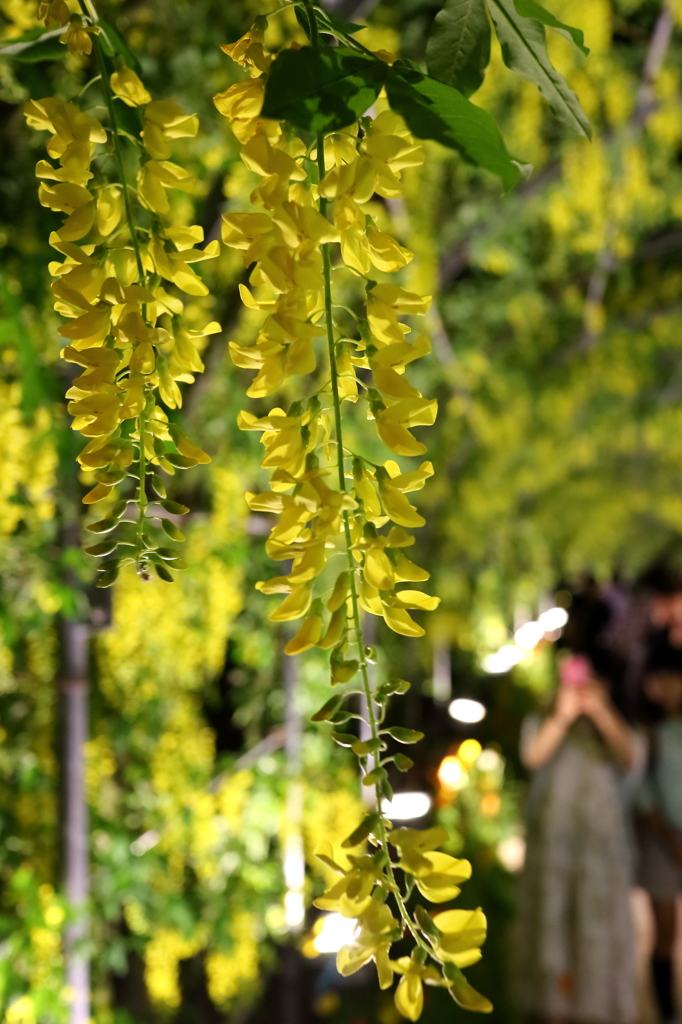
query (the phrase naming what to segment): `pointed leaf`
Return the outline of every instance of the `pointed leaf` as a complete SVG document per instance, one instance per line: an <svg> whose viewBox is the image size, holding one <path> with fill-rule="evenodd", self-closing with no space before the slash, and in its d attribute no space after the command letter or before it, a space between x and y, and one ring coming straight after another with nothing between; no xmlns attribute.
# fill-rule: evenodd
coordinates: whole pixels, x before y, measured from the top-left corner
<svg viewBox="0 0 682 1024"><path fill-rule="evenodd" d="M374 812L367 815L360 824L341 844L342 848L346 849L350 849L357 846L365 840L377 827L380 821L380 815Z"/></svg>
<svg viewBox="0 0 682 1024"><path fill-rule="evenodd" d="M111 537L107 540L99 543L85 549L86 553L98 557L109 555L116 549L118 543L116 537Z"/></svg>
<svg viewBox="0 0 682 1024"><path fill-rule="evenodd" d="M331 737L338 745L346 747L351 747L355 741L355 738L352 733L346 733L332 732Z"/></svg>
<svg viewBox="0 0 682 1024"><path fill-rule="evenodd" d="M311 721L316 722L320 722L328 720L333 716L337 709L342 705L343 698L340 694L329 699L315 714L311 716Z"/></svg>
<svg viewBox="0 0 682 1024"><path fill-rule="evenodd" d="M455 1001L464 1009L476 1012L488 1013L492 1011L493 1007L489 1000L476 991L469 983L460 969L453 963L445 963L443 967L443 972L448 981L450 990Z"/></svg>
<svg viewBox="0 0 682 1024"><path fill-rule="evenodd" d="M430 33L426 53L427 70L431 76L458 89L467 98L481 86L490 57L490 24L484 0L446 0L445 5L437 15Z"/></svg>
<svg viewBox="0 0 682 1024"><path fill-rule="evenodd" d="M190 511L188 507L175 501L165 499L160 501L161 506L168 512L172 514L182 515L186 514Z"/></svg>
<svg viewBox="0 0 682 1024"><path fill-rule="evenodd" d="M358 120L377 98L386 78L388 66L377 59L345 47L316 49L304 47L298 50L287 49L280 52L269 73L261 115L267 119L287 120L300 129L316 132L340 130Z"/></svg>
<svg viewBox="0 0 682 1024"><path fill-rule="evenodd" d="M185 536L174 523L167 519L163 519L161 522L161 527L171 539L177 542L181 542L185 540Z"/></svg>
<svg viewBox="0 0 682 1024"><path fill-rule="evenodd" d="M353 35L363 30L366 26L350 22L329 13L325 12L318 12L321 16L321 21L326 24L337 33L348 35Z"/></svg>
<svg viewBox="0 0 682 1024"><path fill-rule="evenodd" d="M173 583L174 579L168 568L164 565L156 563L154 563L154 569L158 577L165 582L169 583Z"/></svg>
<svg viewBox="0 0 682 1024"><path fill-rule="evenodd" d="M105 562L100 566L96 583L96 587L100 589L104 589L112 586L118 576L119 568L118 559L114 558L112 560Z"/></svg>
<svg viewBox="0 0 682 1024"><path fill-rule="evenodd" d="M516 12L525 18L534 18L546 25L553 28L576 45L586 57L591 52L584 44L584 35L582 30L569 26L559 20L552 14L534 0L514 0Z"/></svg>
<svg viewBox="0 0 682 1024"><path fill-rule="evenodd" d="M402 727L391 727L382 731L388 733L392 738L401 743L406 744L412 744L418 742L425 737L423 732Z"/></svg>
<svg viewBox="0 0 682 1024"><path fill-rule="evenodd" d="M522 77L536 84L556 117L580 135L591 137L590 124L574 92L570 89L562 75L552 66L547 53L544 27L537 18L523 17L518 13L513 0L486 0L502 49L502 55L506 65Z"/></svg>
<svg viewBox="0 0 682 1024"><path fill-rule="evenodd" d="M433 139L458 152L467 160L500 176L506 190L512 189L518 182L520 177L519 166L508 153L499 130L493 119L487 112L471 103L457 90L404 65L396 65L390 67L386 85L389 102L392 108L402 115L412 133L422 139Z"/></svg>

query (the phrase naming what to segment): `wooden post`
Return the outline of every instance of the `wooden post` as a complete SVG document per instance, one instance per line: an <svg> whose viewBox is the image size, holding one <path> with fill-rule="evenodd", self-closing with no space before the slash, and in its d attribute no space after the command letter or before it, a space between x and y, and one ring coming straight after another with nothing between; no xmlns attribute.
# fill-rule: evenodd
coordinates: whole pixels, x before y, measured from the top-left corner
<svg viewBox="0 0 682 1024"><path fill-rule="evenodd" d="M62 681L64 737L63 760L63 796L64 802L63 845L65 894L74 917L65 932L66 980L72 996L70 1007L70 1024L88 1024L90 1017L90 969L87 945L89 930L87 906L89 891L88 818L85 788L84 748L88 735L88 681L89 625L65 621L62 625Z"/></svg>
<svg viewBox="0 0 682 1024"><path fill-rule="evenodd" d="M305 883L305 861L302 830L303 820L303 787L301 777L301 764L303 724L297 704L297 692L299 668L299 657L284 655L283 667L285 699L284 745L286 763L287 789L283 843L283 871L286 890L284 907L286 923L291 942L283 949L282 969L284 975L281 1008L281 1024L300 1024L302 1017L302 968L300 954L294 943L303 926L305 917L304 889Z"/></svg>

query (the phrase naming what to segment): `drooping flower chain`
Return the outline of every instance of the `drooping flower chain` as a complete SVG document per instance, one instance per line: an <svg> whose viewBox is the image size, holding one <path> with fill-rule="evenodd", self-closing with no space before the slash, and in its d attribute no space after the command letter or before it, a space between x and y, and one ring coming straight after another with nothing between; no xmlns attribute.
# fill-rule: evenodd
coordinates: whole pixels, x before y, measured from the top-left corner
<svg viewBox="0 0 682 1024"><path fill-rule="evenodd" d="M242 39L221 48L251 75L214 98L242 146L241 159L262 180L251 195L252 210L223 215L223 241L243 251L251 288L241 286L243 304L264 314L253 345L230 344L234 363L258 372L247 392L250 398L268 399L292 376L313 375L326 340L329 379L287 409L276 407L260 418L244 410L238 419L241 429L261 432L271 490L246 496L251 510L278 514L265 546L272 560L291 561L289 572L257 585L263 593L286 595L270 618L273 622L304 621L285 649L291 656L316 646L330 651L332 684L350 684L313 717L339 725L359 716L343 708L345 698L360 691L366 698L371 739L358 741L351 733L333 732L336 741L353 749L360 759L364 784L375 787L377 808L343 844L349 849L369 838L376 852L350 858L350 869L339 866L330 847L317 854L340 878L315 905L357 920L354 937L338 954L338 969L347 976L374 959L382 989L392 986L394 972L402 975L394 997L399 1011L413 1021L422 1014L423 983L445 985L459 1004L486 1013L492 1006L467 983L460 969L478 961L487 926L482 910L447 910L432 917L420 906L410 912L406 903L415 886L426 899L438 903L454 899L471 865L437 850L448 838L444 829L393 829L381 811L382 801L392 796L386 764L408 771L412 763L403 753L383 758L388 737L407 744L422 737L411 730L384 727L388 698L410 685L394 679L370 691L360 612L382 617L391 630L414 638L425 633L408 611L435 609L439 600L411 587L430 577L404 553L415 541L408 530L426 522L405 495L421 488L434 470L429 462L403 473L392 459L379 466L343 447L342 403L363 400L381 440L398 456L422 456L426 450L409 428L434 423L437 401L424 398L405 376L406 365L431 350L425 334L410 342L400 316L425 314L430 300L389 282L375 283L368 274L398 272L413 256L390 236L374 227L364 208L374 194L390 199L402 195L401 170L422 164L423 152L391 110L306 145L281 123L259 117L272 56L264 48L265 19L261 17ZM366 279L366 317L359 320L360 338L338 338L333 319L330 244L339 242L341 266ZM411 956L390 959L391 944L409 932L416 942ZM340 554L345 565L331 586L322 578L329 561Z"/></svg>
<svg viewBox="0 0 682 1024"><path fill-rule="evenodd" d="M141 577L148 580L151 567L165 581L172 582L171 568L184 568L177 549L166 545L185 539L176 525L160 509L174 517L189 509L168 499L159 468L168 474L211 460L170 420L164 408L175 409L183 404L178 382L191 382L204 368L197 346L202 337L220 330L219 323L209 323L201 330L189 330L182 321L184 305L175 290L199 297L209 292L190 264L218 255L217 240L202 250L193 247L204 239L201 226L170 226L168 188L192 192L195 179L171 160L171 139L196 136L199 118L185 113L174 100L153 100L136 73L122 63L110 74L99 40L99 28L86 13L72 16L63 0L41 3L39 14L49 26L68 26L60 38L72 53L94 54L109 114L108 128L76 104L53 97L27 102L25 112L29 126L51 133L46 152L58 165L41 159L36 167L41 205L67 216L61 227L50 235L50 244L65 260L49 264L56 311L71 320L57 331L67 342L62 358L83 369L67 393L73 425L89 442L77 458L84 471L94 471L95 485L82 500L87 504L107 501L107 515L87 528L106 537L87 551L102 558L97 586L112 585L122 564L133 563ZM118 103L140 112L138 136L124 135L134 146L138 166L135 189L127 180L122 150ZM112 489L129 479L133 481L134 495L112 502Z"/></svg>

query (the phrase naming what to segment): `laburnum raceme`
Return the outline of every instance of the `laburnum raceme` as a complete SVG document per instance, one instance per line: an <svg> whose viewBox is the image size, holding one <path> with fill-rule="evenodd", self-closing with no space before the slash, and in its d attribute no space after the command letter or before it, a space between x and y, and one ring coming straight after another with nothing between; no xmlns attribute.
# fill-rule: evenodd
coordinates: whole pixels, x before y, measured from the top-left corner
<svg viewBox="0 0 682 1024"><path fill-rule="evenodd" d="M185 539L172 518L189 510L168 498L160 470L167 474L211 461L169 418L168 411L182 406L181 382L192 382L204 368L200 354L202 338L221 329L214 321L195 331L184 324L182 294L205 297L209 290L190 265L218 255L217 240L200 250L204 230L198 225L170 226L169 190L193 191L193 175L170 160L172 139L196 136L199 120L170 99L153 100L135 71L118 58L108 59L101 44L103 32L88 14L73 15L62 0L41 3L39 14L49 26L67 26L60 38L74 54L94 55L108 116L106 125L76 103L52 97L27 102L24 112L30 127L49 132L47 156L36 164L40 203L65 217L60 228L50 234L49 243L62 258L49 264L56 310L69 321L57 330L65 342L61 357L80 369L67 393L74 428L88 440L78 459L83 470L94 473L94 485L82 500L87 504L102 502L106 515L86 528L105 537L87 551L102 558L97 586L111 586L121 565L133 563L141 577L148 580L152 566L160 578L171 583L173 570L185 567L176 548L168 544ZM129 116L121 129L121 110L133 108L140 129L133 135Z"/></svg>
<svg viewBox="0 0 682 1024"><path fill-rule="evenodd" d="M250 209L224 213L222 233L224 244L242 251L249 284L241 286L242 302L261 319L253 343L229 345L235 365L256 373L246 395L270 407L267 413L240 412L240 428L260 433L265 452L261 465L270 472L270 490L246 495L251 510L277 516L265 546L270 558L287 563L285 572L257 585L265 595L284 595L269 618L274 622L302 621L284 649L291 656L315 647L330 651L331 682L340 689L313 718L336 726L361 717L342 704L357 692L364 696L369 739L359 740L351 732L333 731L333 738L359 755L364 785L375 788L376 807L344 843L348 850L368 839L374 852L351 857L348 870L338 864L330 847L318 855L340 878L315 905L356 920L354 938L338 953L338 970L347 976L374 959L382 988L390 987L397 973L396 1007L412 1021L421 1016L424 984L444 985L461 1005L486 1013L492 1006L469 985L460 970L479 959L486 926L482 911L447 910L432 918L421 906L413 914L406 903L415 889L434 904L452 900L471 871L469 863L437 850L449 839L444 829L394 829L380 809L392 795L387 766L407 771L413 763L402 753L384 756L389 738L408 744L422 737L412 730L385 726L388 699L410 685L392 678L371 689L368 666L375 654L363 638L361 615L380 616L394 632L417 638L425 631L409 612L435 609L440 599L414 587L430 575L407 556L416 539L409 531L426 523L407 495L422 488L434 471L429 461L404 469L391 457L381 464L345 447L345 416L362 408L384 445L396 456L421 458L427 450L412 428L434 423L438 404L419 392L404 373L408 364L430 352L429 338L422 332L412 341L405 319L426 314L431 297L414 294L383 276L401 271L413 255L375 224L368 211L372 198L394 199L402 195L402 171L421 165L425 156L398 114L388 108L329 133L296 133L289 123L261 116L273 55L264 48L265 18L259 18L246 35L221 49L249 74L213 99L241 145L241 159L259 180L250 197ZM355 338L338 330L331 271L350 274L364 285L363 307L354 314ZM300 378L301 398L283 409L273 397L293 377ZM412 955L391 959L391 945L408 934L415 941ZM324 13L307 5L303 11L311 26ZM382 52L376 59L390 63L395 58ZM320 45L316 26L310 42Z"/></svg>

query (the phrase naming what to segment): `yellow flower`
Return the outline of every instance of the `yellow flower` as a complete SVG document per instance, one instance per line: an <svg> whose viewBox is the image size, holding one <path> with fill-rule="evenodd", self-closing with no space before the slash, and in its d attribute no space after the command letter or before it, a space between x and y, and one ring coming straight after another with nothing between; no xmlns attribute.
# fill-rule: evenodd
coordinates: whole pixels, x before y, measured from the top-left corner
<svg viewBox="0 0 682 1024"><path fill-rule="evenodd" d="M72 15L65 0L40 0L37 15L37 20L45 22L48 28L52 28L66 25Z"/></svg>
<svg viewBox="0 0 682 1024"><path fill-rule="evenodd" d="M197 115L188 115L174 100L166 99L149 102L150 98L140 101L147 103L144 114L144 126L142 132L142 139L146 150L157 160L165 161L171 156L171 147L168 140L196 136L199 126L199 121Z"/></svg>
<svg viewBox="0 0 682 1024"><path fill-rule="evenodd" d="M435 968L427 965L414 958L405 956L391 962L392 970L402 975L394 996L395 1006L400 1014L412 1021L418 1020L423 1010L424 995L423 990L423 983L435 985L444 985L445 981Z"/></svg>
<svg viewBox="0 0 682 1024"><path fill-rule="evenodd" d="M441 959L453 963L460 968L470 966L481 958L480 946L486 941L487 923L483 911L479 908L475 910L447 910L434 916L433 921L440 933L437 944L437 953Z"/></svg>
<svg viewBox="0 0 682 1024"><path fill-rule="evenodd" d="M136 73L123 64L119 69L110 76L110 85L115 95L131 108L151 103L151 96Z"/></svg>
<svg viewBox="0 0 682 1024"><path fill-rule="evenodd" d="M91 54L92 50L92 42L91 35L100 33L100 28L95 25L84 26L80 15L71 15L69 24L66 30L59 38L60 43L66 45L70 53L74 55L82 54L87 55Z"/></svg>
<svg viewBox="0 0 682 1024"><path fill-rule="evenodd" d="M461 892L457 884L471 877L471 864L468 860L454 858L444 853L436 851L423 853L424 859L429 862L430 869L422 868L415 873L417 886L424 896L432 902L444 902L455 898Z"/></svg>
<svg viewBox="0 0 682 1024"><path fill-rule="evenodd" d="M373 409L379 435L386 445L397 454L405 456L414 456L423 455L426 451L426 446L414 438L407 428L419 425L433 425L437 414L437 401L411 397L402 399L387 407L381 403L376 403Z"/></svg>
<svg viewBox="0 0 682 1024"><path fill-rule="evenodd" d="M354 973L370 960L375 959L380 987L387 988L392 984L393 973L388 953L391 943L399 932L398 924L387 905L374 898L370 898L368 905L357 917L358 923L355 933L351 941L340 949L337 955L336 966L341 975L348 976Z"/></svg>
<svg viewBox="0 0 682 1024"><path fill-rule="evenodd" d="M285 653L289 655L298 654L315 646L321 637L324 623L321 612L322 602L318 600L313 604L312 608L295 636L285 645Z"/></svg>
<svg viewBox="0 0 682 1024"><path fill-rule="evenodd" d="M267 23L264 18L257 18L247 33L234 43L221 45L221 50L227 54L233 61L250 70L254 77L267 71L274 57L264 50L264 30Z"/></svg>

